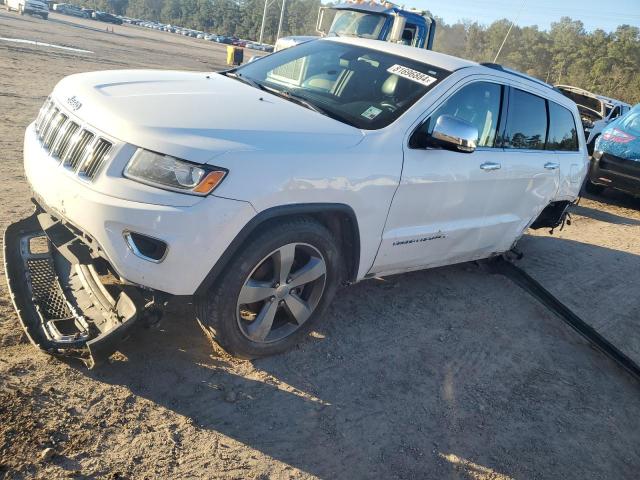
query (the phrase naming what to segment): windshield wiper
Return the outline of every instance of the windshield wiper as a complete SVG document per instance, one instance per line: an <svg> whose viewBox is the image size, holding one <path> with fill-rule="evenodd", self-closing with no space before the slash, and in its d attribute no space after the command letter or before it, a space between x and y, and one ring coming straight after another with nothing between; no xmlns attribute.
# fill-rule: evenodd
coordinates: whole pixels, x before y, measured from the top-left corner
<svg viewBox="0 0 640 480"><path fill-rule="evenodd" d="M223 75L237 80L264 91L267 91L275 95L288 100L323 115L351 125L351 123L341 116L322 108L307 100L303 97L295 94L288 90L282 90L265 85L241 74L233 71L218 72Z"/></svg>
<svg viewBox="0 0 640 480"><path fill-rule="evenodd" d="M238 80L255 88L262 90L266 90L266 88L260 83L248 77L243 76L242 74L231 71L218 72L225 76Z"/></svg>
<svg viewBox="0 0 640 480"><path fill-rule="evenodd" d="M295 94L290 91L286 90L280 90L276 88L269 87L262 85L263 89L283 98L287 99L316 112L326 116L331 116L327 111L310 102L303 97Z"/></svg>

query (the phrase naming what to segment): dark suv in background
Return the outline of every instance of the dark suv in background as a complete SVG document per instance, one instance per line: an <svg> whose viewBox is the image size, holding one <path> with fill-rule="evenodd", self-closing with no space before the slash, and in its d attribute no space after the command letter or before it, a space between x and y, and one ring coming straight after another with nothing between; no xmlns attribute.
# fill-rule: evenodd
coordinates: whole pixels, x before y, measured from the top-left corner
<svg viewBox="0 0 640 480"><path fill-rule="evenodd" d="M105 12L97 11L92 12L92 18L99 21L120 25L124 22L121 19L109 13Z"/></svg>

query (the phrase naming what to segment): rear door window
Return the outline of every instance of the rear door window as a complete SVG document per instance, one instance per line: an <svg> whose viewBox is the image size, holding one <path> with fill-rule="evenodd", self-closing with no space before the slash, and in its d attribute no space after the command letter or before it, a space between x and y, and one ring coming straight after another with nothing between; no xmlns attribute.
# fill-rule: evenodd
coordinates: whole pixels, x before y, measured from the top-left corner
<svg viewBox="0 0 640 480"><path fill-rule="evenodd" d="M545 148L545 143L548 123L547 116L546 101L542 98L515 88L511 88L506 126L504 140L504 147L515 149L529 149L540 150Z"/></svg>
<svg viewBox="0 0 640 480"><path fill-rule="evenodd" d="M573 114L567 109L551 101L549 103L549 129L548 138L546 146L546 150L573 151L578 151L578 139L576 126Z"/></svg>

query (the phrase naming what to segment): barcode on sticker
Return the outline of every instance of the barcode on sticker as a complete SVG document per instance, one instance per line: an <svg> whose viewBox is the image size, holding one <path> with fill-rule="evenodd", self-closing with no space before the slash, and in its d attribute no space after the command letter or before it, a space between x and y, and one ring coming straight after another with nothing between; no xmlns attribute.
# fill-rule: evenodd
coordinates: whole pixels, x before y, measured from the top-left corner
<svg viewBox="0 0 640 480"><path fill-rule="evenodd" d="M387 72L427 86L429 86L438 80L436 78L424 73L401 65L395 64L387 69Z"/></svg>

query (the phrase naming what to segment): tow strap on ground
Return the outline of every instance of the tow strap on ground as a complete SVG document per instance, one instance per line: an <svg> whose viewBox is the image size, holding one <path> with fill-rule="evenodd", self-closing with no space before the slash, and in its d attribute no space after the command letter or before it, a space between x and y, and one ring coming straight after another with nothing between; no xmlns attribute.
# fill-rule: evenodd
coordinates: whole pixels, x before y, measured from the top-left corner
<svg viewBox="0 0 640 480"><path fill-rule="evenodd" d="M583 320L555 297L538 282L524 271L508 260L501 256L489 261L490 269L495 273L503 275L511 280L538 300L561 319L581 335L594 347L603 353L640 381L640 366Z"/></svg>

